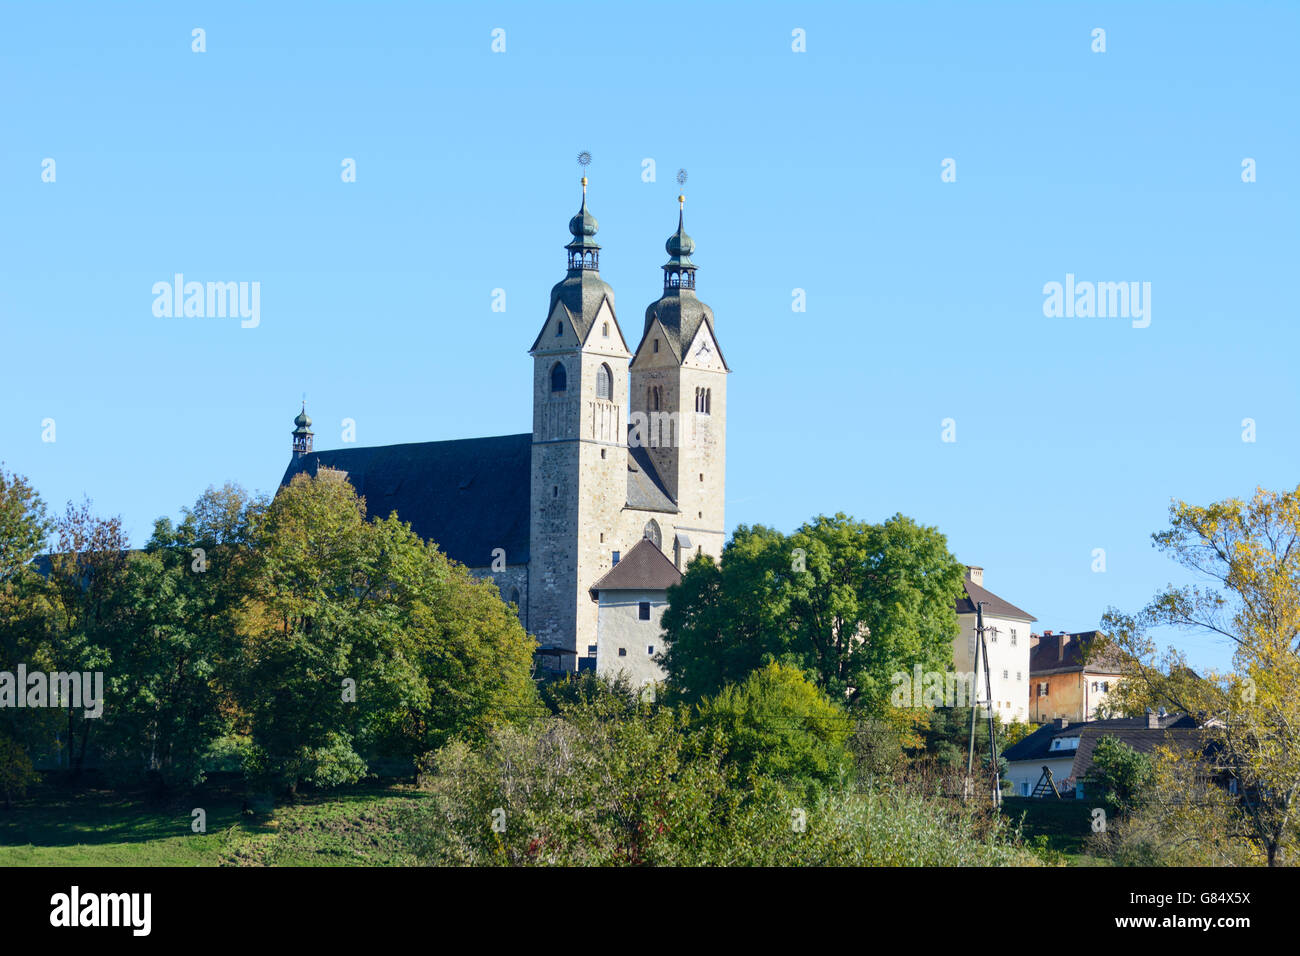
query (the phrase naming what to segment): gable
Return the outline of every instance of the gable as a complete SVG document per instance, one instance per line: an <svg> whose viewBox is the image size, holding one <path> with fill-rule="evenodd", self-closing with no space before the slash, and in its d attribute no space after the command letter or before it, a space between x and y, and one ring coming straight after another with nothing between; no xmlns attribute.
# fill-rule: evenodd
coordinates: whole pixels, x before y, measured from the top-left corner
<svg viewBox="0 0 1300 956"><path fill-rule="evenodd" d="M631 353L623 334L607 298L602 300L599 308L582 344L583 351L626 357ZM610 333L607 338L602 333L607 322Z"/></svg>
<svg viewBox="0 0 1300 956"><path fill-rule="evenodd" d="M680 366L681 360L676 350L675 340L669 336L659 319L654 319L647 328L630 366L635 369L676 368ZM660 341L659 352L654 352L653 341Z"/></svg>
<svg viewBox="0 0 1300 956"><path fill-rule="evenodd" d="M572 315L562 301L557 301L531 348L529 353L562 350L571 350L580 346L581 340ZM562 334L556 336L557 327Z"/></svg>
<svg viewBox="0 0 1300 956"><path fill-rule="evenodd" d="M714 371L727 371L728 369L719 347L708 323L704 322L700 324L692 340L686 350L681 366Z"/></svg>

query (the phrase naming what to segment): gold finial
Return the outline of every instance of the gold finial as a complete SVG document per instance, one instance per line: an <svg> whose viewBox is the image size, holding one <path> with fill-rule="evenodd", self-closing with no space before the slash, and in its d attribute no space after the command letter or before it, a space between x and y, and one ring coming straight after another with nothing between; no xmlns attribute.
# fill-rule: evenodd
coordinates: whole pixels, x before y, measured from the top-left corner
<svg viewBox="0 0 1300 956"><path fill-rule="evenodd" d="M581 183L585 192L586 188L588 184L588 179L584 175L581 179Z"/></svg>
<svg viewBox="0 0 1300 956"><path fill-rule="evenodd" d="M683 194L679 194L679 205L684 208L684 204L685 198Z"/></svg>

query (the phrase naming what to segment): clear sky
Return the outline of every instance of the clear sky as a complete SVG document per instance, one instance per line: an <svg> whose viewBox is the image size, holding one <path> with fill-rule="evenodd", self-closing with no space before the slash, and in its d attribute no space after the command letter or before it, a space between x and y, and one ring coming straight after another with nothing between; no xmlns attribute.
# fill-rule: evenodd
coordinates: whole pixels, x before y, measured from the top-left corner
<svg viewBox="0 0 1300 956"><path fill-rule="evenodd" d="M1173 496L1197 502L1296 485L1299 442L1296 295L1300 8L1295 4L453 4L449 3L0 3L0 458L57 505L89 495L99 512L121 514L135 542L215 482L273 491L289 458L289 431L305 391L321 449L341 445L343 418L355 419L359 445L518 433L530 429L531 345L563 268L567 221L579 204L577 152L592 152L590 199L621 326L633 341L662 282L663 242L676 225L676 170L687 169L687 227L697 244L698 281L730 366L727 524L762 523L788 530L821 511L880 521L898 511L942 529L959 559L986 567L985 585L1055 629L1091 629L1109 604L1134 610L1179 571L1150 546ZM155 317L153 286L179 272L191 281L260 282L260 320ZM1149 327L1121 318L1045 317L1044 285L1088 281L1151 283ZM1225 647L1186 641L1193 663L1226 664ZM1245 158L1255 159L1257 182L1241 181ZM341 181L344 159L356 160L356 182ZM194 28L205 30L206 53L192 52ZM793 289L805 289L806 312L792 311ZM944 159L955 159L956 182L942 182ZM1255 420L1256 441L1243 442L1243 418Z"/></svg>

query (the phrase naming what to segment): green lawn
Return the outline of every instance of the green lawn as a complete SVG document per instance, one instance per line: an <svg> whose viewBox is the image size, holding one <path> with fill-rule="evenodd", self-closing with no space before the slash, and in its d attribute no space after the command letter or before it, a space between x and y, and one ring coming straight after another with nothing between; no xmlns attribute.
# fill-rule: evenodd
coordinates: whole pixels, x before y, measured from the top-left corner
<svg viewBox="0 0 1300 956"><path fill-rule="evenodd" d="M363 785L322 794L304 794L292 805L277 806L271 814L245 815L242 811L243 794L237 786L206 785L183 804L159 804L143 792L75 791L43 785L8 811L0 810L0 866L57 866L400 865L416 862L403 848L391 822L402 809L422 796L416 789L395 786ZM207 833L193 834L191 812L196 807L207 811Z"/></svg>

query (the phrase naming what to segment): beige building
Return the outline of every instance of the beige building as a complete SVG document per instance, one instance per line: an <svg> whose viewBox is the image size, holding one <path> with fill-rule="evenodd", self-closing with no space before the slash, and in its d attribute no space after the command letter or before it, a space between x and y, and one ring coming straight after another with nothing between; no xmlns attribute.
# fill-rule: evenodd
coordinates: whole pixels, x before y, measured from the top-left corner
<svg viewBox="0 0 1300 956"><path fill-rule="evenodd" d="M1103 635L1098 631L1070 633L1049 631L1031 637L1030 666L1031 689L1028 701L1031 720L1042 723L1062 718L1075 722L1094 721L1099 707L1123 678L1122 659L1112 646L1102 646L1098 642Z"/></svg>

